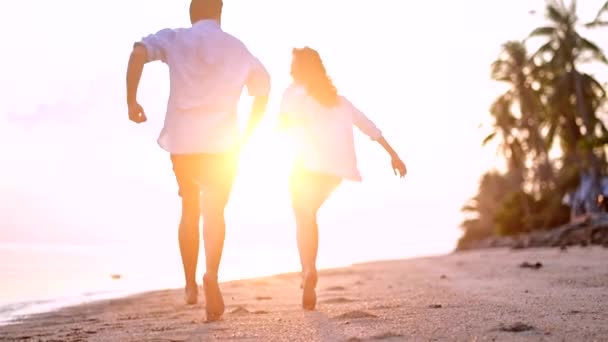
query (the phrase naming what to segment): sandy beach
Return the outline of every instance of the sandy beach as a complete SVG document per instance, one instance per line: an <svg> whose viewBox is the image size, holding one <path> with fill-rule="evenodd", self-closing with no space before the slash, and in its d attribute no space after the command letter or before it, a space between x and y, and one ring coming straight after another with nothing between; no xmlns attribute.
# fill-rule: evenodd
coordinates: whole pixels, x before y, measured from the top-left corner
<svg viewBox="0 0 608 342"><path fill-rule="evenodd" d="M318 312L305 312L300 309L299 277L294 274L231 282L222 285L227 305L226 315L221 322L205 323L201 304L194 306L182 305L182 290L168 290L74 307L31 317L18 324L0 327L0 341L198 341L220 340L249 341L474 341L608 341L608 248L590 248L511 250L501 249L464 252L446 256L355 265L348 268L323 271L318 287L319 299Z"/></svg>

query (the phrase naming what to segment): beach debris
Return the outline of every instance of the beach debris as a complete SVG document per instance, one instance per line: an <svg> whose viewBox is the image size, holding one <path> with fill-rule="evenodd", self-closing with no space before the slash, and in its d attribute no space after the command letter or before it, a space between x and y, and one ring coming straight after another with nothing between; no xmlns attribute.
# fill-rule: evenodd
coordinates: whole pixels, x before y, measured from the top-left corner
<svg viewBox="0 0 608 342"><path fill-rule="evenodd" d="M539 262L534 263L524 262L519 265L520 268L524 268L539 269L543 267L543 264Z"/></svg>
<svg viewBox="0 0 608 342"><path fill-rule="evenodd" d="M119 274L112 274L110 275L111 279L116 280L118 280L122 278L123 277Z"/></svg>
<svg viewBox="0 0 608 342"><path fill-rule="evenodd" d="M517 322L509 325L505 325L501 324L499 328L500 331L509 332L516 332L514 333L533 330L536 328L532 326L521 322Z"/></svg>
<svg viewBox="0 0 608 342"><path fill-rule="evenodd" d="M379 317L375 315L364 311L356 310L354 311L350 311L335 317L337 319L356 319L373 318L377 318Z"/></svg>
<svg viewBox="0 0 608 342"><path fill-rule="evenodd" d="M440 304L433 304L429 305L429 308L433 309L437 309L442 308L442 305Z"/></svg>

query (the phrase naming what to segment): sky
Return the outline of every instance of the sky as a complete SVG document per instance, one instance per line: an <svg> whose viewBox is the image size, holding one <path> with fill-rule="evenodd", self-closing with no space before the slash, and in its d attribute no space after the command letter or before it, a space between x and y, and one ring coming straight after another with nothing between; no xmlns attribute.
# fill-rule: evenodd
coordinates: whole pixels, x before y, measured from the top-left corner
<svg viewBox="0 0 608 342"><path fill-rule="evenodd" d="M466 0L462 1L261 0L225 0L223 29L241 39L267 67L272 77L272 93L267 115L260 132L243 156L243 163L227 213L228 237L235 246L249 245L255 251L279 250L268 258L295 251L293 223L287 200L285 145L271 130L283 90L289 85L290 49L307 45L319 51L338 90L368 115L381 129L409 167L406 179L394 178L387 154L358 133L357 144L363 183L345 183L326 204L319 216L327 256L359 261L451 252L460 234L458 226L463 218L460 208L475 192L482 172L501 165L494 146L482 148L481 141L490 132L488 108L503 87L489 80L489 68L504 41L523 38L542 22L543 1ZM188 26L188 0L122 1L31 0L26 2L0 1L0 29L3 44L0 73L0 153L3 161L0 170L0 242L94 244L163 246L175 240L180 205L168 155L155 144L161 128L168 94L168 70L161 62L146 65L138 96L150 120L142 126L127 121L125 86L126 65L133 42L163 28ZM581 18L591 19L603 1L579 1ZM597 31L588 34L604 48L608 43ZM241 105L244 120L250 99L243 98Z"/></svg>

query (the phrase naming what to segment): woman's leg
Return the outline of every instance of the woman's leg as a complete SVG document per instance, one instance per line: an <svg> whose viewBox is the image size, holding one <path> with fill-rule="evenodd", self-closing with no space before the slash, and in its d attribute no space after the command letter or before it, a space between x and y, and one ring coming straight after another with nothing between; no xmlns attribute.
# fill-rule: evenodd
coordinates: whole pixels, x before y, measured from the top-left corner
<svg viewBox="0 0 608 342"><path fill-rule="evenodd" d="M302 269L303 283L302 282L303 294L303 308L310 310L314 310L316 303L316 295L315 290L317 282L317 271L316 262L318 250L319 238L317 219L317 212L332 192L340 182L340 179L332 176L303 172L293 173L290 186L292 198L292 203L297 229L297 241Z"/></svg>

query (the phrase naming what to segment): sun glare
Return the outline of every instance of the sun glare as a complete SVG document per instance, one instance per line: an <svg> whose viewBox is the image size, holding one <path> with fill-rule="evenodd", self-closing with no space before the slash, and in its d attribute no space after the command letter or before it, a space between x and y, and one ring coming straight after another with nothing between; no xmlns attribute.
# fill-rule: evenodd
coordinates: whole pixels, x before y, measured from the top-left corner
<svg viewBox="0 0 608 342"><path fill-rule="evenodd" d="M239 168L239 177L249 179L243 184L248 184L257 185L261 183L268 185L276 184L278 186L282 186L282 182L276 182L277 178L285 178L289 172L293 155L293 151L291 142L288 136L278 131L270 124L266 120L258 129L247 146L242 151Z"/></svg>

